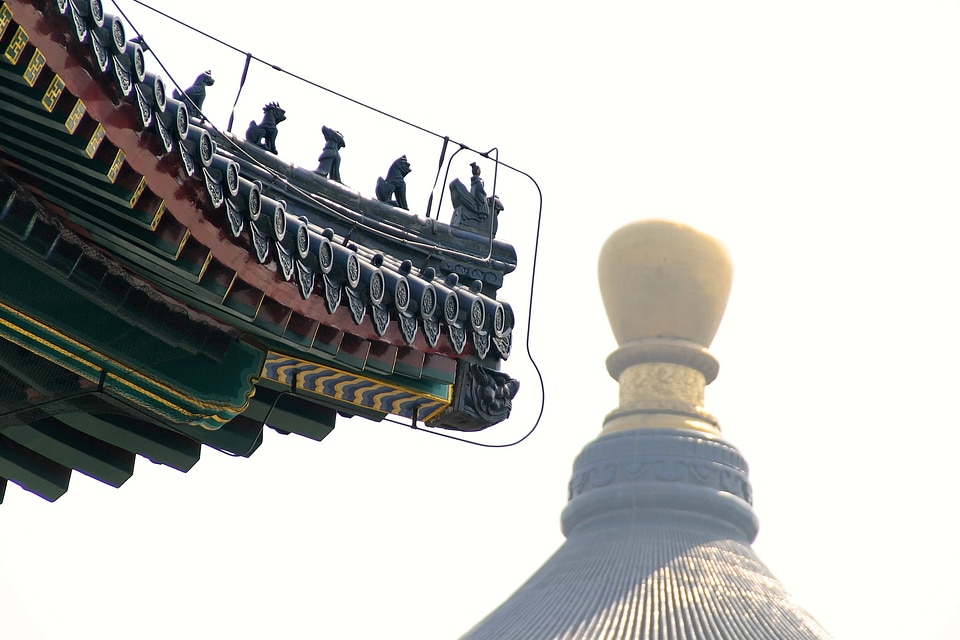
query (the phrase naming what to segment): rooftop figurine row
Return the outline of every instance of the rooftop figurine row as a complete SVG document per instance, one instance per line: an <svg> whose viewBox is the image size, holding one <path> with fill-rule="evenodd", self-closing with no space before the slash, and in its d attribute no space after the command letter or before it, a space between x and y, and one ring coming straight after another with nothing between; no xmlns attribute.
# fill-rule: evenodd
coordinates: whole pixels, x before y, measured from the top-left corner
<svg viewBox="0 0 960 640"><path fill-rule="evenodd" d="M458 178L448 184L454 209L450 224L455 227L466 229L486 235L495 235L498 227L498 214L505 209L498 196L487 197L479 166L474 161L471 165L471 185L468 189ZM244 138L247 142L276 155L278 151L276 143L279 131L278 125L287 119L286 110L276 101L265 104L261 121L251 120L245 132ZM408 211L405 176L412 170L408 158L404 155L392 162L385 177L378 177L375 189L376 198L380 201ZM324 125L321 130L325 143L318 160L317 174L342 184L340 169L341 159L340 150L346 147L345 139L342 133ZM182 99L188 104L188 113L195 118L202 118L201 110L206 96L206 89L215 83L211 70L206 70L181 94L175 91L175 97Z"/></svg>
<svg viewBox="0 0 960 640"><path fill-rule="evenodd" d="M223 82L205 71L194 87L173 94L166 78L150 70L142 38L127 39L121 19L104 13L102 0L0 0L0 250L1 276L0 369L9 372L0 406L21 435L0 438L0 458L22 460L0 474L0 499L7 479L52 501L64 493L73 469L117 486L131 475L136 454L186 471L198 460L201 444L244 457L256 450L267 427L322 440L343 416L470 432L484 429L508 419L520 384L500 368L511 354L516 319L511 306L497 295L518 264L515 248L479 229L472 231L403 209L410 163L401 155L373 193L363 194L337 181L344 135L327 128L320 172L298 166L207 121L198 106L211 110L207 92ZM458 203L489 203L477 169L472 181L458 189ZM38 408L66 403L55 418ZM36 439L30 434L52 431L62 440Z"/></svg>

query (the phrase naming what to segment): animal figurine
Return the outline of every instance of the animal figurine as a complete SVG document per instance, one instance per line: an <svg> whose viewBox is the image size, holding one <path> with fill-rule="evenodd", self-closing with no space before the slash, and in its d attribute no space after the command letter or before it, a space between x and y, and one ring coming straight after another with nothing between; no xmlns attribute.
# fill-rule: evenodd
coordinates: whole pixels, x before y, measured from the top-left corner
<svg viewBox="0 0 960 640"><path fill-rule="evenodd" d="M182 94L178 90L174 90L174 98L185 102L189 117L202 118L201 110L206 96L206 86L212 86L215 82L211 70L207 70L198 76L192 85L190 85Z"/></svg>
<svg viewBox="0 0 960 640"><path fill-rule="evenodd" d="M512 401L515 397L519 389L519 382L502 372L490 369L477 364L471 364L469 370L472 378L469 389L469 395L472 396L473 404L470 408L480 416L489 419L502 419L510 414L512 407Z"/></svg>
<svg viewBox="0 0 960 640"><path fill-rule="evenodd" d="M378 177L375 193L378 200L398 207L407 210L409 209L406 197L406 186L404 178L412 170L405 154L392 163L387 174L387 178Z"/></svg>
<svg viewBox="0 0 960 640"><path fill-rule="evenodd" d="M278 130L277 125L286 119L285 111L277 102L270 102L263 107L264 117L258 125L255 121L251 121L246 131L245 136L246 141L254 144L272 153L277 155L276 140Z"/></svg>
<svg viewBox="0 0 960 640"><path fill-rule="evenodd" d="M326 142L319 159L319 163L316 173L335 181L342 183L340 172L340 156L339 149L345 147L345 142L341 133L322 125L322 132Z"/></svg>

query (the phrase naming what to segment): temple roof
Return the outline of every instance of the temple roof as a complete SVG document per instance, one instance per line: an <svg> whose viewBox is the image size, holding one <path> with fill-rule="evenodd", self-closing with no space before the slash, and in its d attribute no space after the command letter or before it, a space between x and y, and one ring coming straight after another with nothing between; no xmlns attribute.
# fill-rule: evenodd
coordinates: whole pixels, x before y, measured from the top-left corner
<svg viewBox="0 0 960 640"><path fill-rule="evenodd" d="M150 69L141 43L127 38L124 24L97 0L34 3L4 0L0 5L0 255L7 278L0 294L0 374L6 382L0 401L0 475L52 500L64 493L72 468L119 486L132 473L134 453L186 470L198 459L200 443L247 456L261 443L263 424L321 440L333 427L337 415L387 418L459 430L480 430L507 418L516 383L498 369L511 352L514 317L510 304L496 298L504 277L516 268L516 250L476 226L452 225L410 214L396 202L367 198L330 177L296 167L259 146L217 130L185 95L175 98L164 79ZM497 404L483 404L483 387L500 389Z"/></svg>

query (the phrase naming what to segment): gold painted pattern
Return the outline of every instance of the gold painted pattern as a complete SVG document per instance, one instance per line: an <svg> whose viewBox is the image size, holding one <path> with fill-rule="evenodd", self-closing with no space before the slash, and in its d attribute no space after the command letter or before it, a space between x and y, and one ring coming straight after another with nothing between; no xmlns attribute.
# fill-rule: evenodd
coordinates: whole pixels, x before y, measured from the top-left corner
<svg viewBox="0 0 960 640"><path fill-rule="evenodd" d="M12 22L12 10L5 2L0 5L0 37L1 39Z"/></svg>
<svg viewBox="0 0 960 640"><path fill-rule="evenodd" d="M207 251L207 253L200 268L196 278L196 282L200 282L213 259L213 251ZM157 223L165 210L165 204L162 200L158 208L156 221Z"/></svg>
<svg viewBox="0 0 960 640"><path fill-rule="evenodd" d="M17 64L29 41L28 37L22 26L18 25L13 37L4 54L4 58L11 64Z"/></svg>
<svg viewBox="0 0 960 640"><path fill-rule="evenodd" d="M178 260L188 241L191 236L191 233L189 229L186 229L175 251L173 258L174 260ZM260 301L258 302L257 309L258 314L261 305L265 296L261 295Z"/></svg>
<svg viewBox="0 0 960 640"><path fill-rule="evenodd" d="M238 275L236 271L233 271L228 283L224 287L224 292L220 300L221 305L225 303L231 292L238 278Z"/></svg>
<svg viewBox="0 0 960 640"><path fill-rule="evenodd" d="M39 49L35 49L27 66L22 76L27 84L32 88L35 84L46 63L45 58Z"/></svg>
<svg viewBox="0 0 960 640"><path fill-rule="evenodd" d="M105 131L102 124L98 123L84 151L88 158L92 158L95 156L100 145L103 141L105 137Z"/></svg>
<svg viewBox="0 0 960 640"><path fill-rule="evenodd" d="M155 231L158 224L162 216L166 209L165 202L166 201L160 200L153 212L153 216L150 223L149 227L150 231ZM181 249L182 251L182 245L186 243L181 243ZM179 250L178 255L179 257Z"/></svg>
<svg viewBox="0 0 960 640"><path fill-rule="evenodd" d="M64 125L69 134L74 134L82 119L86 112L85 104L78 98L74 106L66 120Z"/></svg>
<svg viewBox="0 0 960 640"><path fill-rule="evenodd" d="M260 378L295 388L306 392L333 398L344 403L397 415L411 416L413 407L417 409L421 420L428 420L449 406L452 396L452 385L446 385L444 395L437 395L374 379L328 366L310 362L268 351ZM332 381L332 394L323 388L329 387Z"/></svg>
<svg viewBox="0 0 960 640"><path fill-rule="evenodd" d="M0 328L6 328L10 334L4 338L42 358L52 362L92 382L99 382L100 372L108 369L106 379L113 382L112 387L125 398L156 413L181 421L206 428L217 428L247 408L253 389L252 383L244 405L236 406L228 403L196 399L161 381L150 377L106 355L44 323L0 302L0 310L16 319L16 324L0 316ZM40 335L38 331L49 335L69 348L62 346ZM142 398L149 398L153 403L145 402ZM58 357L51 358L52 353Z"/></svg>
<svg viewBox="0 0 960 640"><path fill-rule="evenodd" d="M697 407L702 407L704 403L705 378L701 372L686 366L669 363L642 363L627 368L620 376L620 405L625 406L652 400L670 400L682 402Z"/></svg>
<svg viewBox="0 0 960 640"><path fill-rule="evenodd" d="M53 361L60 366L89 381L95 382L99 380L98 369L89 361L76 356L65 349L35 334L23 330L20 326L0 317L0 327L5 327L15 335L21 335L24 339L15 340L12 335L7 339L30 352L49 361ZM40 345L49 352L53 352L61 356L62 360L52 360L34 345ZM7 311L31 321L31 320L0 302L0 307Z"/></svg>
<svg viewBox="0 0 960 640"><path fill-rule="evenodd" d="M226 412L227 415L207 414L189 410L184 406L175 403L121 376L108 372L105 379L115 381L116 387L129 389L129 393L124 394L128 399L153 412L172 417L176 420L184 420L190 424L213 430L218 428L243 411L249 405L249 399L239 408L221 404L217 412ZM179 399L186 399L193 404L198 405L211 404L202 402L197 403L183 394L173 390L173 395ZM173 389L145 376L141 378L147 380L166 390ZM149 398L153 403L143 402L143 397ZM158 405L168 410L158 412ZM208 426L212 422L216 427Z"/></svg>
<svg viewBox="0 0 960 640"><path fill-rule="evenodd" d="M146 181L145 177L141 176L137 186L132 195L129 201L129 207L132 208L135 206L139 199L142 195L145 189L146 185ZM182 251L182 243L180 249ZM179 255L179 249L178 252Z"/></svg>
<svg viewBox="0 0 960 640"><path fill-rule="evenodd" d="M117 178L125 160L125 153L121 150L118 149L117 153L106 175L106 176L110 183L114 183Z"/></svg>
<svg viewBox="0 0 960 640"><path fill-rule="evenodd" d="M65 85L59 75L55 74L41 101L42 106L49 112L52 112L56 104L63 92Z"/></svg>
<svg viewBox="0 0 960 640"><path fill-rule="evenodd" d="M636 364L626 368L620 375L620 403L617 409L607 415L604 421L603 434L638 428L681 428L713 433L720 433L717 419L703 409L706 379L703 373L686 365L653 362Z"/></svg>

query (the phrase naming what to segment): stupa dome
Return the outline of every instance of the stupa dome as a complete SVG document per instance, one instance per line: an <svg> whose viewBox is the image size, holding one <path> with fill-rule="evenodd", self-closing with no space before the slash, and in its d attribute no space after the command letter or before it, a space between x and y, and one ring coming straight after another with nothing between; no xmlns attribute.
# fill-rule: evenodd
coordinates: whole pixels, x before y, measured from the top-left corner
<svg viewBox="0 0 960 640"><path fill-rule="evenodd" d="M717 376L719 366L707 349L720 323L733 278L729 254L718 241L690 227L661 219L631 223L613 234L603 247L599 266L601 293L619 348L606 360L609 372L620 384L620 404L604 420L603 431L576 457L561 525L567 540L512 596L463 636L462 640L819 640L831 637L810 614L798 605L751 548L759 526L753 510L747 463L738 450L721 436L718 421L703 409L703 388Z"/></svg>

